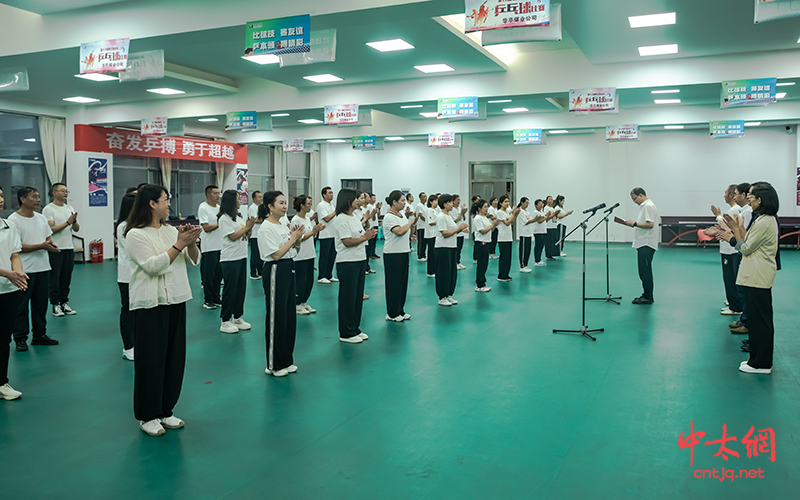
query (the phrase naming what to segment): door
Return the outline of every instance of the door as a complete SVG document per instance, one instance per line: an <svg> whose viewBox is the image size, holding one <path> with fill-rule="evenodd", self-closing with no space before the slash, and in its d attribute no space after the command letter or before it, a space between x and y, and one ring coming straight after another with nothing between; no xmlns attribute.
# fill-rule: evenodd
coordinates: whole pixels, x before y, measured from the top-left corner
<svg viewBox="0 0 800 500"><path fill-rule="evenodd" d="M512 161L490 161L488 162L470 162L470 191L469 200L476 194L488 201L493 197L499 197L505 194L509 196L512 204L516 204L515 183L516 163Z"/></svg>
<svg viewBox="0 0 800 500"><path fill-rule="evenodd" d="M363 192L372 193L372 179L341 179L342 188L357 189Z"/></svg>

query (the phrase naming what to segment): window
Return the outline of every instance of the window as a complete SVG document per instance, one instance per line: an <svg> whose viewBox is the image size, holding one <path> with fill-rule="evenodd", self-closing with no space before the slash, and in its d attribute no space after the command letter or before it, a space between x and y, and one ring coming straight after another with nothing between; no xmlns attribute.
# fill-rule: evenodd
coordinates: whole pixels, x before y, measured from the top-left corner
<svg viewBox="0 0 800 500"><path fill-rule="evenodd" d="M304 194L313 198L313 194L309 192L310 188L310 153L286 153L287 177L287 200L289 204L287 215L294 215L296 212L293 206L294 197Z"/></svg>
<svg viewBox="0 0 800 500"><path fill-rule="evenodd" d="M248 196L256 190L262 193L275 190L273 162L273 148L265 146L248 145Z"/></svg>
<svg viewBox="0 0 800 500"><path fill-rule="evenodd" d="M185 160L173 160L172 166L171 199L170 215L184 218L190 215L197 217L199 205L206 200L205 189L208 185L219 185L216 180L216 167L214 162L191 161Z"/></svg>
<svg viewBox="0 0 800 500"><path fill-rule="evenodd" d="M5 204L0 216L7 217L17 209L16 193L21 187L30 186L38 189L42 197L42 207L48 203L49 182L47 176L42 153L37 117L4 113L0 113L0 185L3 189Z"/></svg>
<svg viewBox="0 0 800 500"><path fill-rule="evenodd" d="M161 174L159 164L157 158L114 155L113 164L113 187L115 207L114 208L114 214L115 222L119 215L119 209L123 198L126 192L129 187L136 187L142 183L156 184L161 185Z"/></svg>

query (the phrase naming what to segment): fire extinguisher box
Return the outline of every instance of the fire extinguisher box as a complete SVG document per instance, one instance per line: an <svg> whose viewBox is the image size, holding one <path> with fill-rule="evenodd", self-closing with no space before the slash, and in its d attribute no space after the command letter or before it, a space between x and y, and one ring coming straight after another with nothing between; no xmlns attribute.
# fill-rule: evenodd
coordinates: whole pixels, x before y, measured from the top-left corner
<svg viewBox="0 0 800 500"><path fill-rule="evenodd" d="M101 239L91 241L90 246L90 251L91 263L103 263L103 244Z"/></svg>

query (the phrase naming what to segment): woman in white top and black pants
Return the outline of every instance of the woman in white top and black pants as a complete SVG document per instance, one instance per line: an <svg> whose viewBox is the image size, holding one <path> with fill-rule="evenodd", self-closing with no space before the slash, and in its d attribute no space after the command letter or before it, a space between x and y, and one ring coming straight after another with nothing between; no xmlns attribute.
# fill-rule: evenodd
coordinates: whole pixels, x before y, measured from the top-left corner
<svg viewBox="0 0 800 500"><path fill-rule="evenodd" d="M217 217L220 234L222 238L222 249L220 255L220 264L224 283L222 296L221 323L220 331L224 333L237 333L241 330L249 330L252 326L243 320L244 305L247 285L247 267L248 233L253 227L257 221L257 217L250 217L244 222L238 221L242 217L239 212L241 204L237 190L230 189L225 191L221 198L220 207Z"/></svg>
<svg viewBox="0 0 800 500"><path fill-rule="evenodd" d="M427 200L424 217L425 217L425 223L424 238L427 254L427 277L434 277L436 272L436 263L435 244L437 233L436 224L438 220L438 214L436 211L438 204L438 195L432 193Z"/></svg>
<svg viewBox="0 0 800 500"><path fill-rule="evenodd" d="M563 252L564 244L564 240L566 236L566 225L560 221L574 212L572 211L565 211L564 207L565 197L562 195L558 195L554 201L554 208L559 211L556 217L557 219L559 245L557 245L557 252L561 257L565 257L567 255Z"/></svg>
<svg viewBox="0 0 800 500"><path fill-rule="evenodd" d="M436 266L436 291L439 298L438 305L443 306L449 306L457 304L456 300L452 298L457 282L457 269L456 265L457 255L457 233L462 232L468 228L467 224L463 223L457 226L450 213L453 209L453 199L451 195L443 194L438 198L438 202L442 208L442 213L438 216L436 228L437 234L435 240Z"/></svg>
<svg viewBox="0 0 800 500"><path fill-rule="evenodd" d="M535 222L533 223L534 253L535 266L546 266L546 263L541 261L542 251L545 247L546 243L547 233L546 221L548 220L548 216L544 212L544 200L538 199L534 201L535 210L532 217Z"/></svg>
<svg viewBox="0 0 800 500"><path fill-rule="evenodd" d="M498 207L498 199L495 197L491 197L489 201L487 216L488 219L494 221L497 217ZM495 259L499 258L496 253L497 245L498 240L499 228L496 227L493 231L491 236L490 257L491 258Z"/></svg>
<svg viewBox="0 0 800 500"><path fill-rule="evenodd" d="M460 204L460 197L457 193L452 195L453 201L453 209L449 212L456 225L459 225L466 222L466 217L467 209L466 205L462 206ZM467 269L461 262L461 255L465 239L468 233L460 232L457 235L457 241L456 264L457 270Z"/></svg>
<svg viewBox="0 0 800 500"><path fill-rule="evenodd" d="M557 242L559 238L559 233L557 217L560 212L560 207L554 207L554 200L552 196L547 196L545 201L544 214L548 217L546 224L547 230L545 248L545 254L548 261L554 261L556 256L560 256L560 251L557 247Z"/></svg>
<svg viewBox="0 0 800 500"><path fill-rule="evenodd" d="M499 200L500 207L497 211L497 217L501 222L498 228L498 243L500 250L500 257L498 269L498 281L511 281L512 279L509 275L511 264L513 233L512 227L514 224L519 213L518 207L512 211L510 208L510 201L508 195L502 195Z"/></svg>
<svg viewBox="0 0 800 500"><path fill-rule="evenodd" d="M415 210L417 219L416 225L417 247L417 253L418 261L423 261L427 260L426 255L426 246L425 233L427 233L425 224L426 207L427 196L425 192L419 192L419 200Z"/></svg>
<svg viewBox="0 0 800 500"><path fill-rule="evenodd" d="M148 184L139 188L125 231L126 244L131 265L130 300L136 350L134 392L134 412L142 430L153 437L164 434L164 428L181 428L185 423L172 414L180 395L185 364L186 342L186 302L192 298L186 270L186 263L197 265L201 257L195 242L203 229L188 224L177 228L164 223L169 214L169 193L161 186Z"/></svg>
<svg viewBox="0 0 800 500"><path fill-rule="evenodd" d="M301 241L300 249L294 259L294 264L296 283L296 313L301 315L316 314L316 310L307 304L313 287L314 279L314 266L316 254L314 243L314 237L327 226L321 223L315 224L308 216L313 207L311 198L306 195L300 195L294 199L293 206L296 212L290 223L294 226L302 225L304 232Z"/></svg>
<svg viewBox="0 0 800 500"><path fill-rule="evenodd" d="M535 220L527 210L530 200L526 197L522 197L517 207L520 211L517 220L517 234L519 241L519 251L520 273L530 273L531 269L528 266L531 250L531 246L533 234L531 225Z"/></svg>
<svg viewBox="0 0 800 500"><path fill-rule="evenodd" d="M129 284L131 277L131 267L126 246L125 229L127 225L126 220L130 214L137 194L128 194L123 197L120 207L119 216L115 233L116 233L118 252L117 262L118 274L117 281L120 292L121 304L121 309L119 321L120 332L123 343L123 358L134 361L134 334L130 306Z"/></svg>
<svg viewBox="0 0 800 500"><path fill-rule="evenodd" d="M411 229L417 221L416 215L409 221L403 213L405 202L402 192L394 189L386 198L386 203L389 208L387 213L383 218L383 231L385 240L383 254L385 277L385 289L387 309L386 320L398 322L412 318L404 310L408 287L410 242Z"/></svg>
<svg viewBox="0 0 800 500"><path fill-rule="evenodd" d="M471 214L473 217L473 229L475 240L477 266L476 271L476 292L489 292L492 288L486 286L486 279L485 274L488 267L489 255L491 244L491 235L501 221L498 219L491 221L487 218L488 208L489 206L486 200L478 199L471 209Z"/></svg>
<svg viewBox="0 0 800 500"><path fill-rule="evenodd" d="M298 371L293 359L296 332L295 279L292 260L296 253L296 249L303 234L303 226L296 226L291 230L281 220L287 212L288 204L283 194L279 191L265 192L262 204L259 208L258 217L263 220L258 236L259 253L264 263L262 271L262 282L265 294L266 309L265 328L267 366L264 373L280 377Z"/></svg>

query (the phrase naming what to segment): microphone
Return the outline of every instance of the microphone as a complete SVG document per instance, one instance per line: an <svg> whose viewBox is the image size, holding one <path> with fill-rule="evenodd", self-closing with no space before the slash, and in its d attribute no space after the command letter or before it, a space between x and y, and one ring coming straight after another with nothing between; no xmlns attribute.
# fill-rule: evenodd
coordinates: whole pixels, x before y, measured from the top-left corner
<svg viewBox="0 0 800 500"><path fill-rule="evenodd" d="M594 207L587 209L582 212L585 214L591 212L595 212L598 210L606 207L606 203L602 203Z"/></svg>
<svg viewBox="0 0 800 500"><path fill-rule="evenodd" d="M609 208L604 211L604 213L608 213L612 211L616 208L620 206L620 203L616 203L616 204Z"/></svg>

